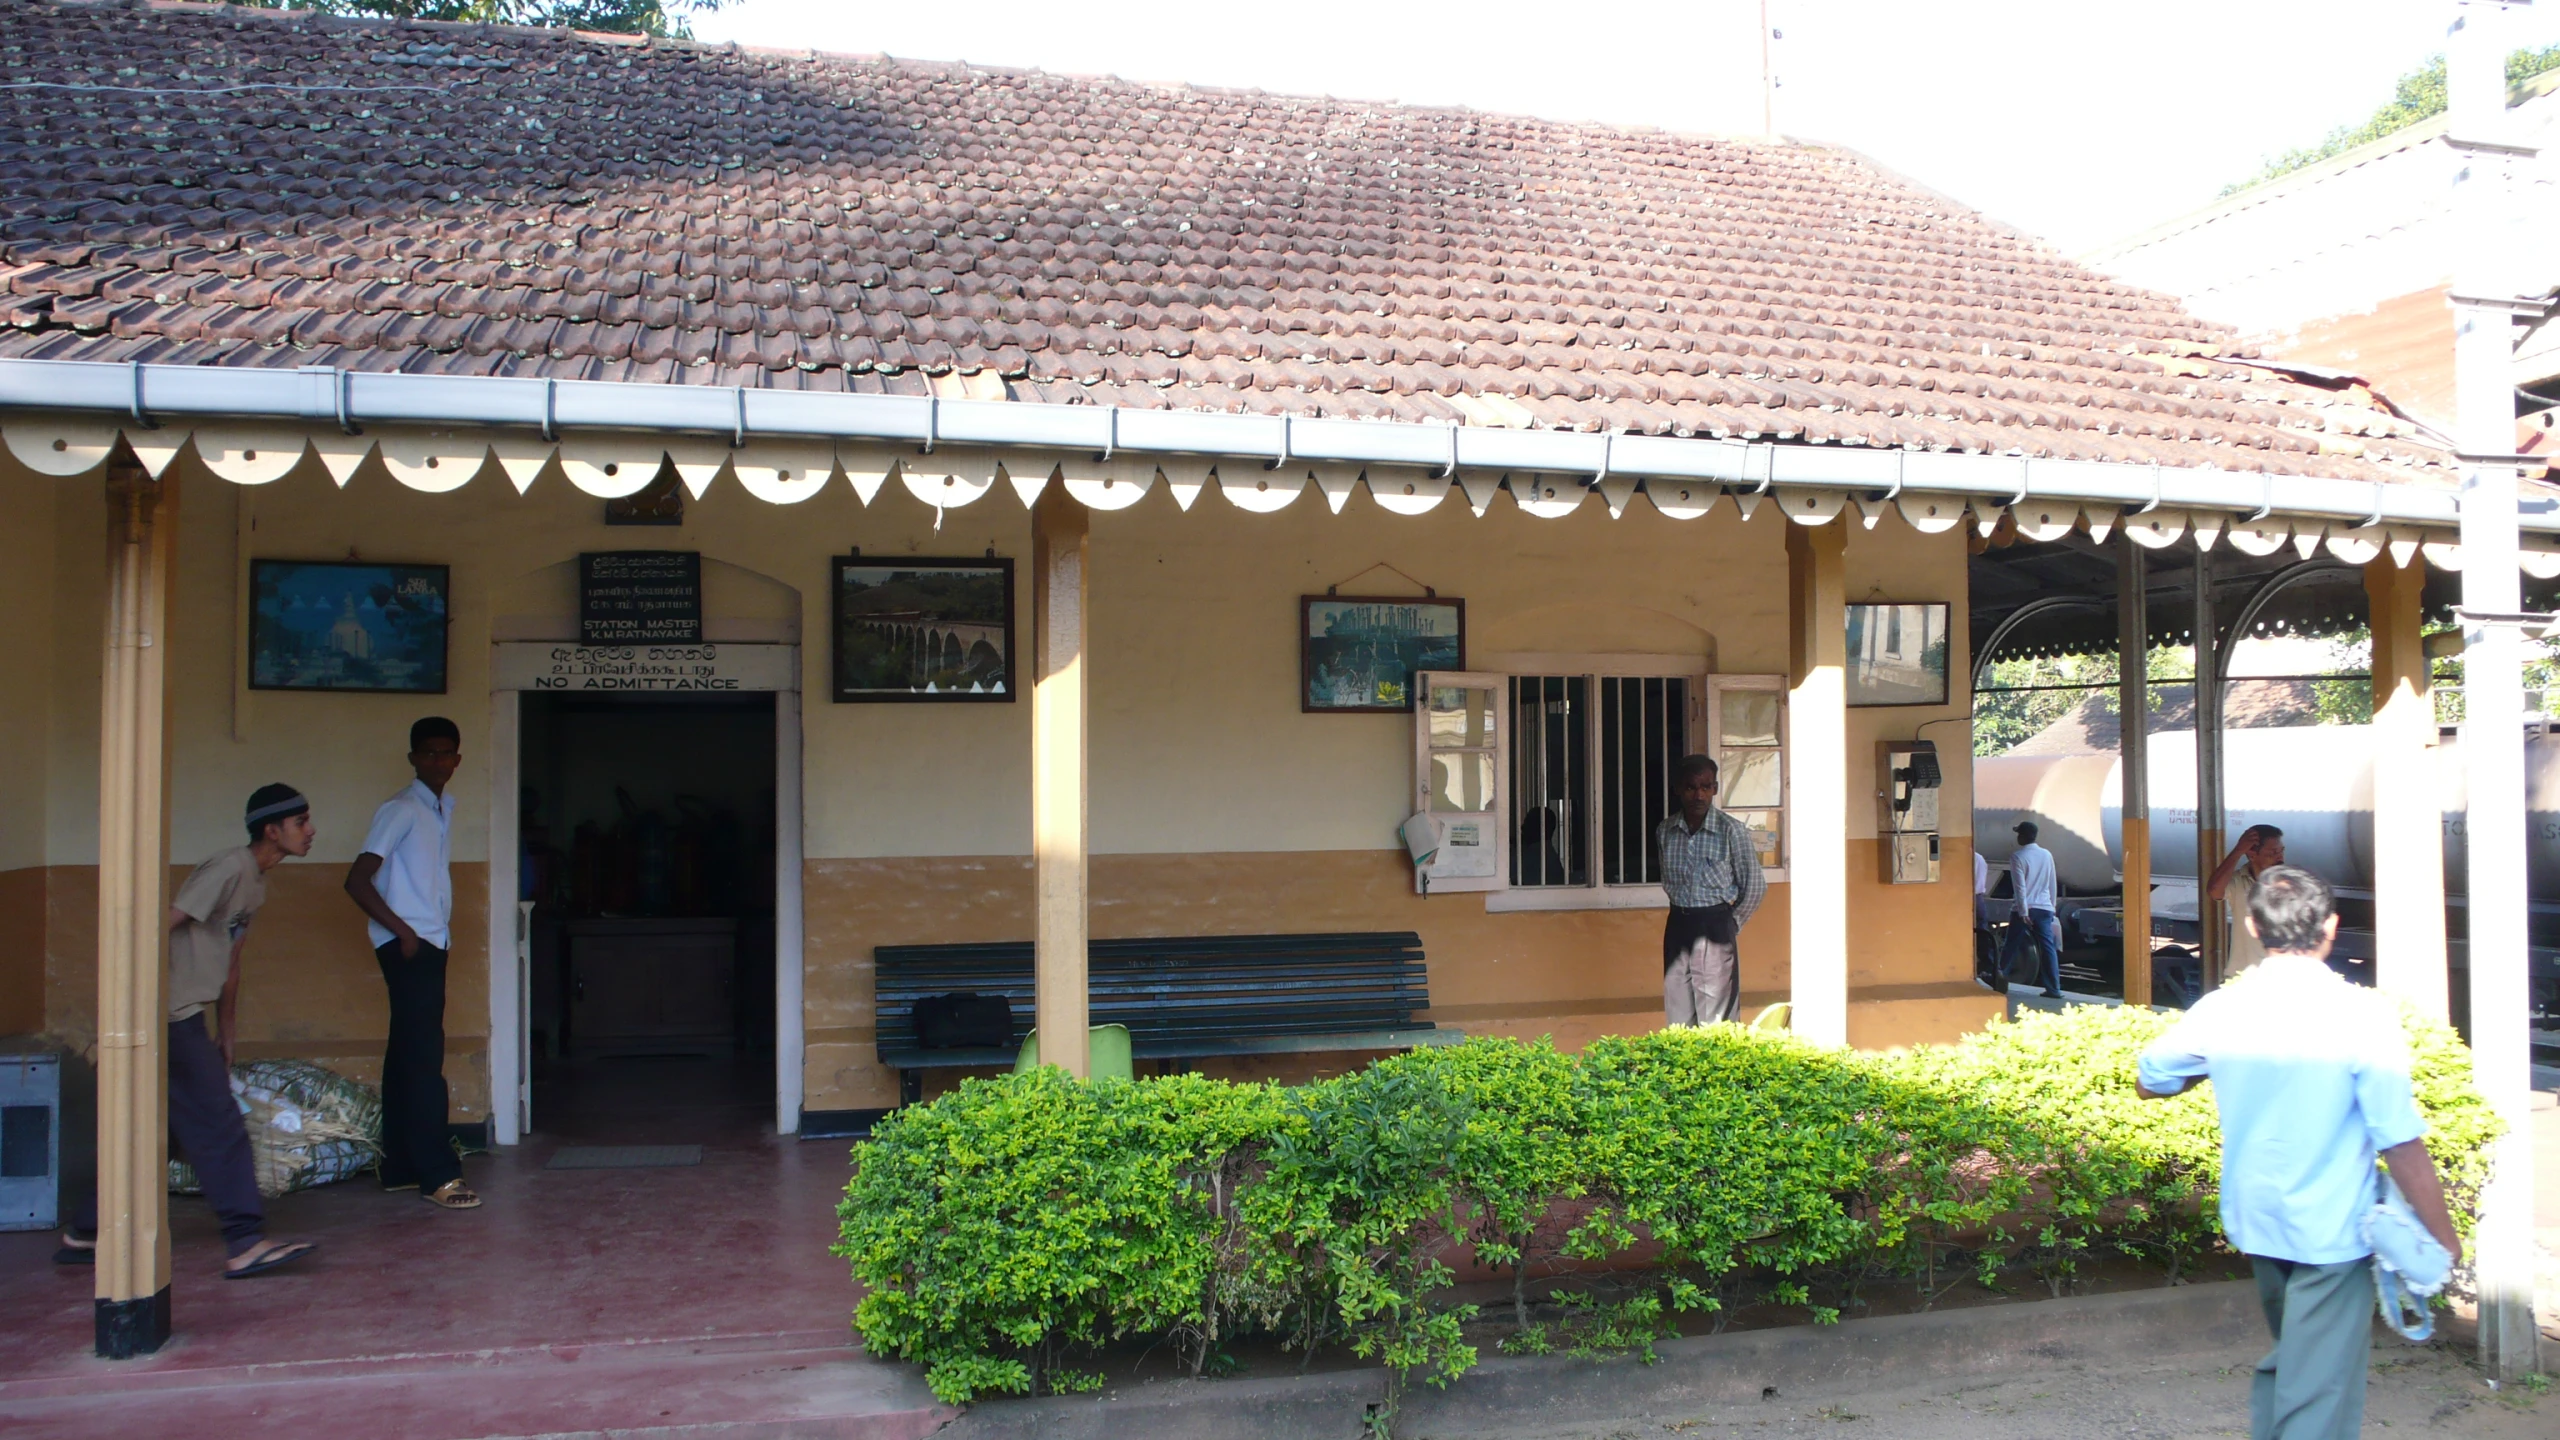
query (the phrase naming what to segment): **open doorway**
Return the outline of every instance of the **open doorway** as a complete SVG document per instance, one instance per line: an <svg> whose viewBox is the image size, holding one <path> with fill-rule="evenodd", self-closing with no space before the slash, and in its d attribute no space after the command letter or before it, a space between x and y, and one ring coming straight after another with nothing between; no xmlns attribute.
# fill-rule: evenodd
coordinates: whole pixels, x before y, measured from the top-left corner
<svg viewBox="0 0 2560 1440"><path fill-rule="evenodd" d="M774 1128L777 739L774 692L581 694L524 694L520 722L519 897L534 902L527 947L532 1130L565 1140L589 1143L700 1143Z"/></svg>

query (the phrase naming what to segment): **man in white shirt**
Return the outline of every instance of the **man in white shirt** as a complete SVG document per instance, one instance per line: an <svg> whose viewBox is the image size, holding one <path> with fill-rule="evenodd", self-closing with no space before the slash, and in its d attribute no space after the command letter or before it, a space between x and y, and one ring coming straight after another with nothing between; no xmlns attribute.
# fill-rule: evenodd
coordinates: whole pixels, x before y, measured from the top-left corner
<svg viewBox="0 0 2560 1440"><path fill-rule="evenodd" d="M447 1136L449 1092L443 1073L445 974L451 939L450 830L455 801L445 792L459 765L459 728L449 719L428 716L412 725L409 758L416 779L377 810L362 851L349 872L344 887L368 919L368 931L389 993L390 1023L382 1074L383 1128L382 1180L387 1189L418 1188L431 1203L447 1209L475 1209L482 1201L461 1181L460 1164Z"/></svg>
<svg viewBox="0 0 2560 1440"><path fill-rule="evenodd" d="M2201 1078L2212 1080L2223 1139L2219 1214L2228 1243L2250 1257L2274 1347L2257 1365L2252 1390L2252 1433L2256 1440L2328 1440L2360 1434L2376 1296L2360 1221L2376 1199L2378 1156L2427 1230L2458 1260L2461 1248L2424 1137L2428 1126L2415 1108L2407 1039L2388 1000L2331 972L2324 962L2338 928L2328 885L2305 870L2276 866L2258 874L2242 920L2268 952L2252 974L2206 995L2138 1059L2138 1092L2149 1099L2176 1095Z"/></svg>
<svg viewBox="0 0 2560 1440"><path fill-rule="evenodd" d="M2060 998L2059 967L2061 940L2058 912L2058 878L2051 853L2036 843L2040 832L2034 821L2021 821L2013 829L2019 843L2011 858L2013 936L2021 931L2037 947L2042 994L2049 998Z"/></svg>
<svg viewBox="0 0 2560 1440"><path fill-rule="evenodd" d="M2006 993L2006 980L2000 973L2001 963L1997 931L1997 916L1991 890L1990 866L1986 858L1977 850L1972 852L1973 878L1972 905L1972 924L1974 944L1974 971L1977 982L1998 993Z"/></svg>

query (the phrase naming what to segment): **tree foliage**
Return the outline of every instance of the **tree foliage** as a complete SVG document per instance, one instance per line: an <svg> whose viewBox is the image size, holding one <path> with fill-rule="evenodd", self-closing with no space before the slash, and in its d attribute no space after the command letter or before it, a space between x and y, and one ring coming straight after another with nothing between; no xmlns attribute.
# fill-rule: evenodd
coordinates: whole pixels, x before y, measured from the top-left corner
<svg viewBox="0 0 2560 1440"><path fill-rule="evenodd" d="M2539 709L2548 712L2560 709L2560 638L2536 640L2528 637L2523 647L2521 670L2523 688L2528 692L2528 709L2534 708L2536 694L2540 695ZM2464 720L2463 693L2465 670L2464 657L2460 652L2431 661L2431 678L2437 721L2442 725L2458 725Z"/></svg>
<svg viewBox="0 0 2560 1440"><path fill-rule="evenodd" d="M1600 1039L1575 1056L1547 1044L1485 1039L1393 1057L1336 1079L1294 1087L1182 1076L1082 1084L1053 1068L981 1081L887 1117L857 1154L834 1246L864 1290L854 1321L872 1353L923 1365L935 1393L953 1404L990 1394L1093 1389L1104 1347L1167 1343L1196 1375L1222 1369L1226 1346L1247 1333L1379 1361L1393 1379L1445 1384L1475 1365L1484 1317L1446 1294L1465 1265L1512 1281L1505 1350L1649 1353L1684 1314L1714 1325L1741 1306L1785 1307L1819 1324L1837 1319L1871 1280L1906 1279L1924 1308L1958 1283L2033 1283L2066 1294L2095 1259L2131 1254L2179 1275L2218 1246L2218 1134L2209 1094L2143 1102L2133 1095L2133 1058L2176 1017L2142 1009L2087 1006L1992 1027L1958 1044L1875 1055L1724 1025ZM2469 1081L2468 1055L2451 1029L2406 1010L2419 1106L2464 1227L2499 1123ZM1589 1284L1552 1278L1579 1263Z"/></svg>
<svg viewBox="0 0 2560 1440"><path fill-rule="evenodd" d="M1978 756L2000 756L2062 718L2093 696L2102 715L2117 715L2120 666L2114 652L2087 655L2016 657L1994 661L1984 674L1984 688L1974 694L1973 731L1974 753ZM2154 682L2192 680L2192 651L2184 647L2153 647L2146 658L2149 676ZM2148 697L2155 717L2166 698L2155 688Z"/></svg>
<svg viewBox="0 0 2560 1440"><path fill-rule="evenodd" d="M2316 145L2292 150L2268 162L2259 175L2228 185L2221 193L2225 196L2316 164L2445 112L2447 105L2447 60L2440 54L2398 80L2393 97L2364 122L2335 129ZM2511 86L2535 75L2560 68L2560 45L2512 52L2506 62L2506 81Z"/></svg>
<svg viewBox="0 0 2560 1440"><path fill-rule="evenodd" d="M730 0L237 0L246 5L338 15L396 19L499 24L691 39L690 19L722 9Z"/></svg>

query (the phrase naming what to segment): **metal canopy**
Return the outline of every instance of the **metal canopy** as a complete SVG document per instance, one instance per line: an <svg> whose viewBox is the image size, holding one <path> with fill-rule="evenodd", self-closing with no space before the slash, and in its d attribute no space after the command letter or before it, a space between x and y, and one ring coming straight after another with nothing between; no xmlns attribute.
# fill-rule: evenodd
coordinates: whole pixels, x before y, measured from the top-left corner
<svg viewBox="0 0 2560 1440"><path fill-rule="evenodd" d="M2074 533L2046 543L2022 541L1979 553L1970 559L1971 639L1975 656L1998 634L1996 658L2114 653L2117 649L2116 578L2119 549ZM2368 603L2361 571L2335 561L2268 596L2248 622L2247 635L2319 637L2351 632L2368 623ZM2183 546L2142 552L2148 578L2147 631L2154 647L2192 644L2194 550ZM2212 566L2215 614L2235 618L2268 580L2305 562L2290 548L2259 558L2224 547L2216 547ZM2451 623L2460 592L2460 575L2428 568L2424 605L2430 623ZM2535 609L2560 608L2560 582L2525 578L2526 606Z"/></svg>

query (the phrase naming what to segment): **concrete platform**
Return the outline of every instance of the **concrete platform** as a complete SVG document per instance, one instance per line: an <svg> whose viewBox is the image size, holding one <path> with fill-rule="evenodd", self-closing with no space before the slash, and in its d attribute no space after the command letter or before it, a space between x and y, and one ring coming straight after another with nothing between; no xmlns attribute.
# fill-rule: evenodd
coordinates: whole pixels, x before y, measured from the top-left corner
<svg viewBox="0 0 2560 1440"><path fill-rule="evenodd" d="M358 1183L285 1197L271 1206L272 1233L322 1242L314 1260L254 1281L222 1281L215 1223L201 1201L172 1202L176 1339L157 1355L114 1363L92 1356L91 1272L52 1265L52 1235L0 1234L0 1431L17 1440L91 1440L100 1435L163 1434L210 1440L355 1430L380 1440L612 1435L638 1440L917 1440L960 1417L932 1399L915 1368L866 1357L848 1330L854 1291L843 1264L825 1252L848 1165L848 1144L775 1138L751 1099L725 1094L723 1077L667 1062L591 1104L564 1088L532 1142L467 1166L488 1205L456 1215ZM1791 1392L1934 1375L2030 1373L2064 1353L2129 1353L2207 1339L2240 1352L2257 1343L2244 1286L2193 1288L1672 1342L1659 1368L1493 1358L1452 1392L1416 1394L1408 1414L1417 1434L1472 1434L1619 1405L1739 1404L1769 1385ZM1102 1397L1000 1402L974 1409L953 1433L1000 1435L1234 1434L1241 1440L1352 1432L1385 1383L1374 1367L1353 1366L1304 1378L1162 1385L1115 1380ZM701 1144L702 1164L626 1170L545 1168L563 1144ZM2537 1111L2538 1200L2547 1267L2560 1255L2560 1108ZM2560 1270L2545 1269L2546 1329L2560 1339Z"/></svg>
<svg viewBox="0 0 2560 1440"><path fill-rule="evenodd" d="M174 1340L158 1354L114 1363L93 1357L92 1271L54 1265L52 1234L0 1234L0 1430L19 1440L157 1433L205 1440L360 1430L381 1440L426 1440L714 1426L695 1435L915 1437L947 1421L912 1368L869 1360L849 1331L855 1293L844 1263L825 1253L849 1163L847 1142L801 1142L768 1134L769 1112L730 1103L724 1072L665 1061L615 1089L620 1106L559 1093L552 1130L497 1155L471 1158L465 1175L488 1201L480 1211L449 1213L359 1180L270 1201L270 1234L321 1243L311 1260L249 1281L224 1281L217 1226L203 1201L172 1198ZM545 1162L562 1144L702 1143L700 1166L549 1171Z"/></svg>

